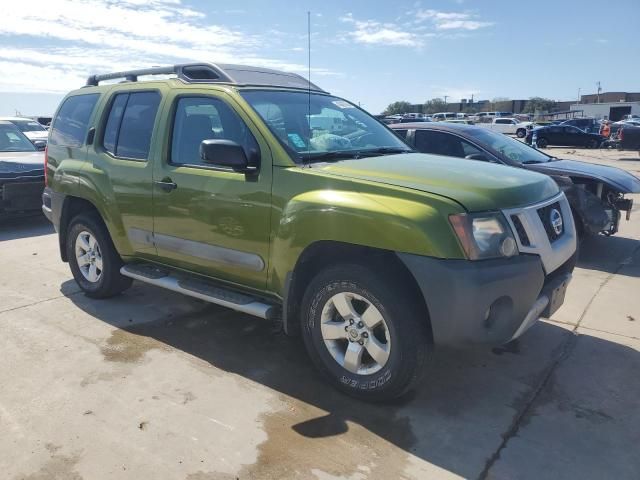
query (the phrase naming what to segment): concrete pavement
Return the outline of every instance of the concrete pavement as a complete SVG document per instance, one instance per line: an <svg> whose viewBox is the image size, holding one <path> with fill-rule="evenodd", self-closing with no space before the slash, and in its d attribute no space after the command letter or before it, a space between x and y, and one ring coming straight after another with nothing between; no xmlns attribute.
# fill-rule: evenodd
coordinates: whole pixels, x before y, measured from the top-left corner
<svg viewBox="0 0 640 480"><path fill-rule="evenodd" d="M634 213L615 238L595 237L585 244L564 306L548 322L540 322L517 342L495 350L435 351L420 388L409 398L394 405L366 405L331 390L309 363L300 340L288 338L266 322L139 283L115 299L95 301L80 294L66 265L59 260L56 238L47 222L37 218L0 225L0 432L0 472L8 479L284 479L314 479L533 478L640 479L640 415L637 409L640 385L640 197ZM640 157L617 163L631 170L640 169Z"/></svg>

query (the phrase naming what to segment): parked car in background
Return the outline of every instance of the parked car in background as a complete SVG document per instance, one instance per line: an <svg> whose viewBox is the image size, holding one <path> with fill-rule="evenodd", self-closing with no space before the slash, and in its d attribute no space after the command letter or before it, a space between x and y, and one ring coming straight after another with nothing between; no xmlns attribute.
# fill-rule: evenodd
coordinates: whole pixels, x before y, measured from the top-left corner
<svg viewBox="0 0 640 480"><path fill-rule="evenodd" d="M601 233L611 235L617 233L622 211L626 213L626 219L629 220L633 204L632 199L624 198L625 194L640 193L640 179L625 171L618 168L570 160L561 160L546 154L510 137L477 127L441 123L425 125L402 125L401 137L410 145L420 152L492 162L535 171L549 175L555 180L568 198L574 214L576 226L579 235ZM640 127L636 138L640 141ZM394 130L399 131L397 126L390 126Z"/></svg>
<svg viewBox="0 0 640 480"><path fill-rule="evenodd" d="M515 118L503 117L498 118L494 118L491 123L479 123L478 126L480 127L489 129L493 131L505 134L515 135L519 138L524 138L529 130L533 128L533 122L521 122Z"/></svg>
<svg viewBox="0 0 640 480"><path fill-rule="evenodd" d="M46 143L48 138L48 130L38 122L30 118L16 117L0 117L0 120L9 122L16 126L30 141L34 142L38 141Z"/></svg>
<svg viewBox="0 0 640 480"><path fill-rule="evenodd" d="M444 120L445 123L463 124L467 124L472 125L475 123L471 120L467 119L452 119L450 120Z"/></svg>
<svg viewBox="0 0 640 480"><path fill-rule="evenodd" d="M527 144L531 145L532 141L533 132L535 132L537 137L537 146L543 148L550 146L570 146L592 148L599 148L606 139L606 138L598 133L588 133L576 127L563 125L554 125L534 128L529 130L525 138Z"/></svg>
<svg viewBox="0 0 640 480"><path fill-rule="evenodd" d="M30 140L12 123L5 121L0 121L0 219L17 216L40 211L42 203L41 199L44 187L44 152L38 150Z"/></svg>
<svg viewBox="0 0 640 480"><path fill-rule="evenodd" d="M633 126L627 125L620 128L612 138L613 146L621 150L640 150L640 126Z"/></svg>
<svg viewBox="0 0 640 480"><path fill-rule="evenodd" d="M431 117L433 121L437 121L450 120L457 119L457 114L453 112L440 112L432 115Z"/></svg>
<svg viewBox="0 0 640 480"><path fill-rule="evenodd" d="M588 133L599 133L601 125L599 121L593 118L576 118L562 121L559 125L568 126L573 126L578 128Z"/></svg>

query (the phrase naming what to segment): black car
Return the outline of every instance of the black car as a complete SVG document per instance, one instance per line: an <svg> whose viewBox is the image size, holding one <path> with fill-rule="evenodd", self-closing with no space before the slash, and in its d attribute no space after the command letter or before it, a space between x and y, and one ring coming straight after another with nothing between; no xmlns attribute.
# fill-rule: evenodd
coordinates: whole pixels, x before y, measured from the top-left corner
<svg viewBox="0 0 640 480"><path fill-rule="evenodd" d="M579 235L601 232L609 236L617 232L621 214L624 210L627 220L630 218L633 200L624 198L626 193L640 193L640 179L629 173L618 168L570 160L562 160L548 155L508 136L485 129L467 125L438 123L424 124L418 123L389 126L411 146L419 152L493 162L509 166L528 169L549 175L556 181L567 197L572 208Z"/></svg>
<svg viewBox="0 0 640 480"><path fill-rule="evenodd" d="M562 126L573 126L578 128L588 133L600 133L600 123L596 119L592 118L574 118L560 122Z"/></svg>
<svg viewBox="0 0 640 480"><path fill-rule="evenodd" d="M42 194L44 187L44 152L37 147L15 126L9 122L0 121L0 219L17 216L40 211L42 207Z"/></svg>
<svg viewBox="0 0 640 480"><path fill-rule="evenodd" d="M563 146L571 146L593 148L598 148L606 139L602 135L594 133L588 133L574 126L561 124L535 128L529 131L525 139L527 144L531 144L534 132L537 136L537 147L544 148L550 145Z"/></svg>

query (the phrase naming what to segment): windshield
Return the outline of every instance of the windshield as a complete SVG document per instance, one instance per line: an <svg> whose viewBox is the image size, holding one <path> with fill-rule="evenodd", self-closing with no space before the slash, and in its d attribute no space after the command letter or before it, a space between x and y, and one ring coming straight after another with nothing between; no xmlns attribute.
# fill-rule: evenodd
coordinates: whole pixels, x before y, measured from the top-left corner
<svg viewBox="0 0 640 480"><path fill-rule="evenodd" d="M506 157L518 163L542 163L550 161L551 157L519 141L502 134L479 128L474 128L467 131L468 135L472 136L480 143L500 153Z"/></svg>
<svg viewBox="0 0 640 480"><path fill-rule="evenodd" d="M36 121L28 120L11 120L11 122L23 132L38 131L46 131L46 129Z"/></svg>
<svg viewBox="0 0 640 480"><path fill-rule="evenodd" d="M345 100L327 95L303 92L255 90L242 92L242 95L255 110L285 147L296 162L316 159L321 160L347 158L358 158L366 156L411 151L409 147L394 134L374 118Z"/></svg>
<svg viewBox="0 0 640 480"><path fill-rule="evenodd" d="M14 125L0 124L0 152L21 152L34 151L37 149Z"/></svg>

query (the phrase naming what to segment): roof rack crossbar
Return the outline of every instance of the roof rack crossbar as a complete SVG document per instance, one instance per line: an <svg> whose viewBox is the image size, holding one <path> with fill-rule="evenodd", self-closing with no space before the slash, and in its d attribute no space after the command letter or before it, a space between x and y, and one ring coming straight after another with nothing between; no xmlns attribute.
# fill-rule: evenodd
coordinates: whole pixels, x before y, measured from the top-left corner
<svg viewBox="0 0 640 480"><path fill-rule="evenodd" d="M120 79L131 82L137 82L139 76L168 75L175 75L186 83L225 83L243 85L268 85L324 92L322 89L295 73L281 72L265 68L226 64L205 63L190 63L123 71L89 76L86 82L86 86L98 86L101 81ZM270 80L264 79L270 76Z"/></svg>
<svg viewBox="0 0 640 480"><path fill-rule="evenodd" d="M102 81L118 79L124 79L127 81L137 82L139 76L164 75L174 74L183 79L190 82L207 81L232 82L231 78L223 72L220 68L213 64L203 63L195 63L191 64L182 64L170 66L156 67L109 73L89 76L86 83L87 86L97 86ZM198 70L200 76L194 77L192 74Z"/></svg>

